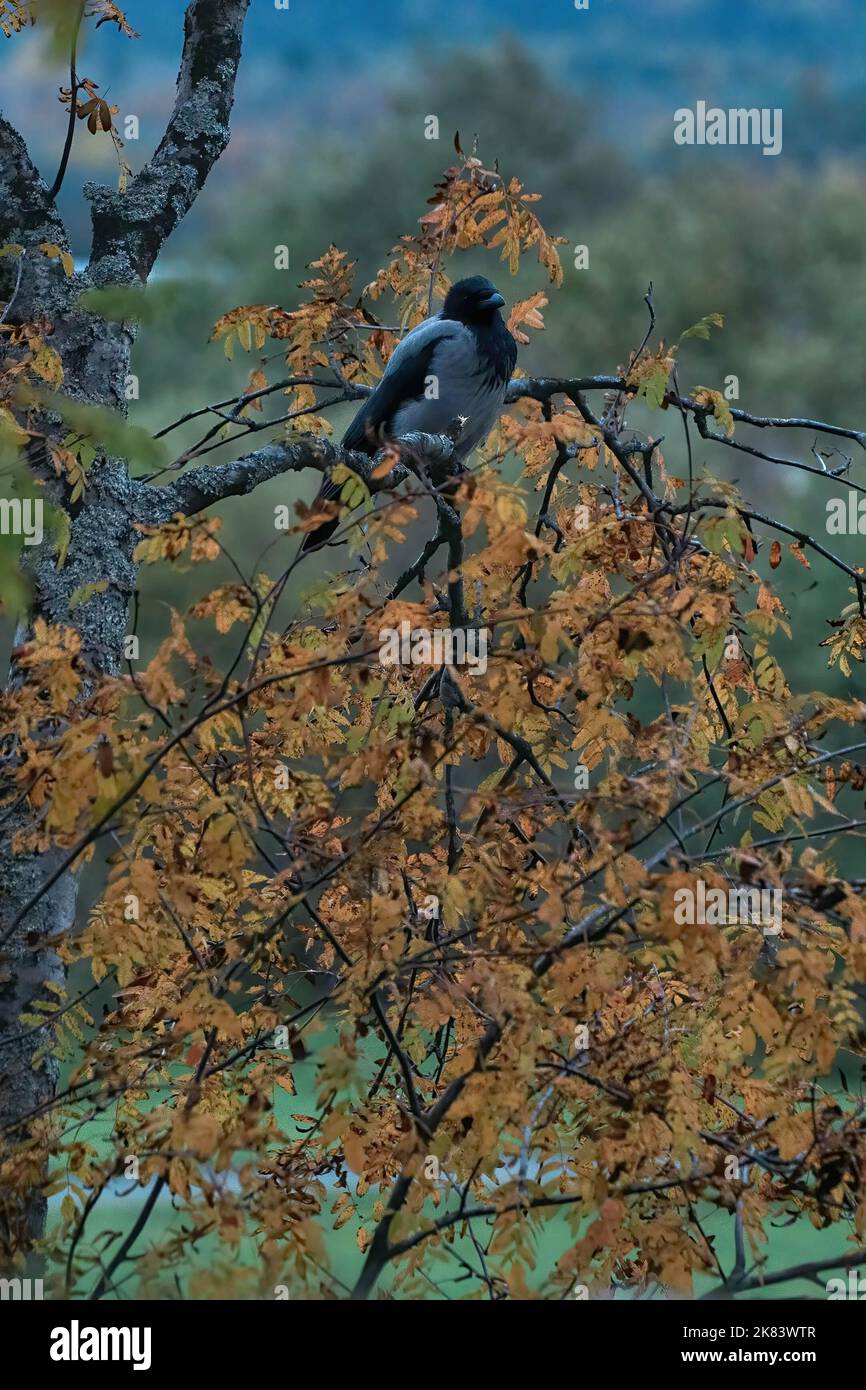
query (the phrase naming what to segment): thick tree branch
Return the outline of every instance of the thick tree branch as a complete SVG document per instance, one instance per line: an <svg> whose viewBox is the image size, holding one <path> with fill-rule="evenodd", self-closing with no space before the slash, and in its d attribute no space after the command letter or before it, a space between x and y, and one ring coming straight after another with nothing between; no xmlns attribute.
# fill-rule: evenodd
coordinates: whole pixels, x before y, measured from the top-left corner
<svg viewBox="0 0 866 1390"><path fill-rule="evenodd" d="M155 525L179 512L191 516L228 497L247 494L263 483L279 475L309 469L324 473L342 462L359 476L373 493L393 488L412 473L408 466L398 462L385 476L372 477L379 458L345 449L317 436L308 435L291 444L273 443L239 459L212 467L202 466L183 473L175 482L156 488L138 484L142 518ZM433 467L447 465L453 453L453 442L448 436L413 433L400 440L402 447L421 457Z"/></svg>
<svg viewBox="0 0 866 1390"><path fill-rule="evenodd" d="M178 77L176 103L165 133L153 157L122 195L99 185L88 185L84 192L91 201L94 230L91 263L93 278L100 282L128 283L135 279L146 280L162 246L191 207L229 139L229 122L240 55L243 27L249 0L191 0L186 12L184 45Z"/></svg>
<svg viewBox="0 0 866 1390"><path fill-rule="evenodd" d="M0 230L5 239L15 232L21 240L27 232L33 233L40 232L53 220L55 225L61 225L53 206L49 191L29 155L24 141L18 131L0 114L0 211Z"/></svg>
<svg viewBox="0 0 866 1390"><path fill-rule="evenodd" d="M67 233L55 207L48 188L29 156L24 140L6 119L0 115L0 243L22 244L29 253L43 243L53 243L68 250ZM0 259L0 300L6 301L8 311L14 293L16 301L15 321L22 321L36 316L37 311L54 311L58 304L58 293L62 293L65 276L60 264L40 254L27 255L23 266L12 257Z"/></svg>
<svg viewBox="0 0 866 1390"><path fill-rule="evenodd" d="M508 404L527 398L542 402L549 401L554 395L561 394L570 395L575 391L624 389L625 383L623 377L607 375L596 375L592 376L567 378L513 378L508 386L505 399Z"/></svg>
<svg viewBox="0 0 866 1390"><path fill-rule="evenodd" d="M159 489L148 488L141 516L151 524L180 512L190 516L229 496L244 495L279 474L310 468L321 472L343 462L366 482L372 492L387 490L406 477L409 470L400 463L385 478L370 480L374 465L366 455L350 453L322 438L303 436L292 444L274 443L241 458L215 467L201 467L186 472L174 482ZM624 442L616 430L603 424L583 401L583 390L626 390L625 377L596 375L570 378L515 378L508 384L506 404L532 398L548 408L553 395L564 394L576 404L587 423L597 427L615 456L644 496L651 510L667 510L632 466L629 457L643 448ZM809 428L819 432L850 438L866 446L866 433L803 417L762 417L732 408L733 418L759 428ZM452 445L448 436L408 435L400 443L435 467L448 462ZM703 437L721 443L732 444L730 439L707 429L708 411L690 398L669 392L666 403L693 414ZM736 446L774 463L786 464L830 477L837 475L808 465L766 455L745 445ZM552 481L567 461L580 452L570 447L560 451ZM207 407L189 413L169 428L214 410L220 407ZM540 535L551 488L549 483L535 533ZM286 384L276 383L242 401L275 392ZM360 398L367 388L354 387Z"/></svg>

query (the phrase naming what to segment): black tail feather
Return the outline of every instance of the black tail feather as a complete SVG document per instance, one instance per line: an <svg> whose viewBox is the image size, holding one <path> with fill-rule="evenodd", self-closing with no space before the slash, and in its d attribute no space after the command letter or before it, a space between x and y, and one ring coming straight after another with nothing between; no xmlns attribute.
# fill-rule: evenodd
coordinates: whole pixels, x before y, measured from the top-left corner
<svg viewBox="0 0 866 1390"><path fill-rule="evenodd" d="M337 516L324 522L314 530L307 533L303 540L300 553L304 553L323 544L331 537L341 524L342 516ZM315 500L316 503L339 500L342 484L336 484L329 478L325 478Z"/></svg>

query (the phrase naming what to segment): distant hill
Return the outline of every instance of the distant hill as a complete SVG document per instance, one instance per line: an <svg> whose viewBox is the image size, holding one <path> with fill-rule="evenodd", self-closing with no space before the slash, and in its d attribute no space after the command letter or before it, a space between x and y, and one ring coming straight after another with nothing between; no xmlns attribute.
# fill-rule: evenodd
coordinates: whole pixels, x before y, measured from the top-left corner
<svg viewBox="0 0 866 1390"><path fill-rule="evenodd" d="M672 110L702 99L716 105L784 106L787 156L800 160L865 147L866 107L854 55L866 52L866 7L861 0L647 0L590 0L586 12L574 9L574 0L369 0L288 0L288 10L278 10L272 0L253 0L244 40L247 56L238 86L236 131L248 122L279 122L294 132L307 126L357 132L359 121L377 112L377 94L401 76L417 54L490 44L506 32L537 53L563 85L595 93L598 122L628 144L632 156L646 148L657 158L671 145ZM180 51L183 0L126 0L124 8L141 37L132 43L107 24L92 36L80 66L128 110L161 117L169 100ZM35 147L53 151L58 112L53 100L63 72L39 73L34 36L0 41L0 56L9 59L26 49L27 60L4 63L3 105L13 120L37 129ZM33 100L44 80L49 101Z"/></svg>
<svg viewBox="0 0 866 1390"><path fill-rule="evenodd" d="M866 99L855 57L866 51L866 4L861 0L630 0L589 0L589 10L575 10L574 0L291 0L287 10L277 10L273 0L253 0L248 20L229 151L223 177L263 161L271 172L324 137L346 144L348 157L364 132L393 117L393 88L425 89L416 81L443 53L493 47L507 34L531 51L557 86L588 100L592 135L612 141L630 165L657 172L683 159L673 143L673 112L702 100L718 106L783 107L784 159L761 161L768 176L789 163L811 166L866 154ZM137 170L161 134L171 104L181 42L183 0L125 0L126 15L142 37L131 42L107 24L90 37L78 70L99 82L108 99L141 119L141 140L126 152ZM26 134L37 163L51 176L62 144L63 114L55 95L66 76L61 65L41 63L38 32L0 41L3 110ZM108 140L79 138L62 201L78 243L87 236L87 216L76 194L83 177L112 182L117 172ZM508 95L517 123L524 94L517 85ZM583 144L587 130L578 123L562 138ZM710 156L722 163L730 154L719 148Z"/></svg>

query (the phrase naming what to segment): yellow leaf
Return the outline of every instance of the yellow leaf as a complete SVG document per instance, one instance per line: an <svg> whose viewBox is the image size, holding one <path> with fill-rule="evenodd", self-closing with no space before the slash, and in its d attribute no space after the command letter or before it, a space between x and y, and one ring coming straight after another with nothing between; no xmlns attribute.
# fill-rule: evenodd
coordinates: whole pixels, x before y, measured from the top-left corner
<svg viewBox="0 0 866 1390"><path fill-rule="evenodd" d="M53 243L41 243L38 249L50 259L60 259L65 273L67 277L71 277L74 272L74 260L71 254L67 251L62 250L59 246Z"/></svg>
<svg viewBox="0 0 866 1390"><path fill-rule="evenodd" d="M339 1230L352 1219L355 1214L355 1209L353 1205L348 1204L341 1210L334 1223L333 1230Z"/></svg>
<svg viewBox="0 0 866 1390"><path fill-rule="evenodd" d="M33 372L50 385L55 386L61 385L64 379L64 373L61 359L56 350L43 343L35 353L30 363Z"/></svg>

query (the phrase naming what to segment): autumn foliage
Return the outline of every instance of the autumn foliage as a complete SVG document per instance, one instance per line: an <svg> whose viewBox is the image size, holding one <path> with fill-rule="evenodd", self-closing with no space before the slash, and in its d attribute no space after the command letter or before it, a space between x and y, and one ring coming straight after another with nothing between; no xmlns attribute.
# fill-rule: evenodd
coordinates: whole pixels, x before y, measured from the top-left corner
<svg viewBox="0 0 866 1390"><path fill-rule="evenodd" d="M857 884L839 872L832 837L848 823L838 798L862 787L863 702L789 687L782 655L796 633L773 584L792 564L826 566L805 536L786 535L705 462L748 427L718 389L677 382L682 338L724 330L713 314L668 343L653 333L602 378L515 379L501 424L447 496L450 542L423 466L393 484L397 445L363 478L344 459L340 548L297 558L298 537L316 525L317 509L299 507L291 536L277 533L263 570L214 588L207 567L222 552L218 521L200 514L142 528L136 563L194 566L200 595L188 613L172 612L155 658L95 679L74 626L36 618L18 645L0 713L7 760L1 810L27 805L16 853L58 852L62 872L100 872L99 900L74 932L53 943L76 985L35 999L19 1025L64 1062L56 1098L8 1137L1 1174L8 1202L37 1186L63 1202L41 1245L54 1291L109 1293L132 1268L125 1239L92 1235L97 1207L130 1170L150 1213L167 1196L180 1219L169 1231L136 1233L135 1289L174 1297L176 1273L191 1296L338 1297L357 1295L563 1298L576 1290L694 1293L701 1278L745 1292L759 1284L774 1222L796 1218L864 1240L862 1101L831 1080L840 1050L860 1051L859 999L866 973L866 914ZM263 404L277 394L285 417L267 435L286 444L329 433L328 406L375 382L399 339L483 251L492 274L534 267L538 289L511 309L510 328L524 345L556 310L561 241L543 230L534 194L459 147L420 221L369 285L356 286L349 254L330 246L313 266L296 305L229 306L214 330L228 354L250 354L249 388L229 421L214 417L200 447L260 431ZM47 324L5 322L1 416L24 458L44 440L55 476L85 492L102 442L92 419L45 433L47 392L62 416L63 372ZM379 634L404 622L427 629L474 624L491 634L487 670L382 665ZM782 931L770 936L758 922L681 922L677 894L755 885L782 893ZM849 673L864 644L862 593L852 572L852 607L833 620L823 655ZM217 671L186 629L190 617L235 640L234 662ZM745 1261L725 1270L704 1227L715 1212L737 1230ZM301 563L310 585L290 622L275 622L279 599ZM658 427L640 435L625 420L638 401ZM344 1227L364 1257L357 1270L331 1233ZM69 528L60 520L53 542L61 566ZM203 1266L194 1257L205 1236L217 1241Z"/></svg>

